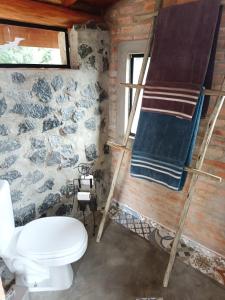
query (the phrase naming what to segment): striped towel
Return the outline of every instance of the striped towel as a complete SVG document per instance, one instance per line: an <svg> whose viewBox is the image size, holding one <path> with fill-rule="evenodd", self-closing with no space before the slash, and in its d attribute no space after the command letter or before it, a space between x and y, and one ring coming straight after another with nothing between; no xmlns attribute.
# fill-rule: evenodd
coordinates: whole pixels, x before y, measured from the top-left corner
<svg viewBox="0 0 225 300"><path fill-rule="evenodd" d="M176 88L157 86L146 86L144 90L142 104L142 110L145 111L158 112L173 115L178 117L190 119L191 120L194 113L199 96L199 90L190 89Z"/></svg>
<svg viewBox="0 0 225 300"><path fill-rule="evenodd" d="M169 115L141 110L137 131L132 151L131 166L131 175L136 178L145 179L162 185L173 190L179 191L183 188L186 177L186 173L183 169L190 164L199 126L204 97L200 95L192 121L179 118Z"/></svg>
<svg viewBox="0 0 225 300"><path fill-rule="evenodd" d="M132 157L131 163L132 169L132 176L137 178L144 179L163 185L168 188L172 189L173 190L178 190L181 188L179 188L184 169L181 167L168 163L164 163L160 161L153 159L145 157L147 156L141 155L137 155L133 154ZM143 170L144 168L144 172L140 172L142 168ZM158 174L155 177L154 174ZM167 181L165 178L168 177Z"/></svg>
<svg viewBox="0 0 225 300"><path fill-rule="evenodd" d="M165 8L160 11L158 16L150 67L147 75L146 84L144 91L143 103L142 107L144 111L165 113L186 119L191 120L194 114L199 95L205 80L209 63L218 18L220 10L220 0L201 0L181 5L177 5Z"/></svg>

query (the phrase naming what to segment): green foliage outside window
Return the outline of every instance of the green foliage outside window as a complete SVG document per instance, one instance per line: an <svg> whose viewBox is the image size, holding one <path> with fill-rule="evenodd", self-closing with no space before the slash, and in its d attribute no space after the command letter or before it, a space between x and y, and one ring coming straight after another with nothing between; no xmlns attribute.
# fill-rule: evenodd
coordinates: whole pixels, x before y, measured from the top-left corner
<svg viewBox="0 0 225 300"><path fill-rule="evenodd" d="M50 64L52 63L53 55L52 51L56 49L43 48L29 47L16 46L18 47L6 48L2 48L2 50L0 46L0 64Z"/></svg>

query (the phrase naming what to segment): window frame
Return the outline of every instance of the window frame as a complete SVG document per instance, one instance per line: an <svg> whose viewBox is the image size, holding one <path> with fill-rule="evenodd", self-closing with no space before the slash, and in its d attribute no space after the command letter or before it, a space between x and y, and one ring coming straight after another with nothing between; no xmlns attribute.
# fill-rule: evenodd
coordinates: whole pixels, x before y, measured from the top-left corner
<svg viewBox="0 0 225 300"><path fill-rule="evenodd" d="M137 58L144 58L144 53L135 53L130 55L129 68L129 83L133 84L134 82L133 74L134 68L134 59ZM129 93L128 112L128 119L132 108L133 103L134 89L132 88L129 89ZM134 134L131 130L130 135L130 136L135 137L135 132Z"/></svg>
<svg viewBox="0 0 225 300"><path fill-rule="evenodd" d="M137 40L121 41L118 45L118 67L116 84L117 88L116 97L116 113L115 118L110 121L115 129L115 135L112 137L119 143L123 142L124 135L126 131L128 119L128 102L129 100L127 96L129 96L128 92L130 88L124 88L121 83L129 81L129 65L128 60L131 54L140 53L145 53L147 45L147 40L146 39L142 40ZM134 138L130 136L132 139Z"/></svg>
<svg viewBox="0 0 225 300"><path fill-rule="evenodd" d="M37 24L21 22L8 20L2 19L0 19L0 24L11 25L23 27L41 29L49 30L53 31L64 32L65 36L65 40L66 54L67 64L17 64L0 64L0 69L3 68L56 68L69 69L71 68L70 61L69 41L68 32L66 28L54 26L41 25Z"/></svg>

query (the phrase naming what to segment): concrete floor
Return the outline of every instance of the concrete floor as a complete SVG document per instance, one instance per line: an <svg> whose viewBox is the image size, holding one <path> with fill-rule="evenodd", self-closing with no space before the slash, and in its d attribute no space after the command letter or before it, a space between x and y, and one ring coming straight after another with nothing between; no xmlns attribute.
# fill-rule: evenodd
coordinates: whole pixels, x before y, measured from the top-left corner
<svg viewBox="0 0 225 300"><path fill-rule="evenodd" d="M221 300L225 299L225 289L209 278L182 263L177 260L174 267L168 289L162 288L162 282L165 270L168 260L168 255L145 240L121 226L116 224L110 223L106 230L102 239L101 243L97 244L94 238L90 238L88 250L80 262L74 265L74 269L76 276L73 286L68 290L59 292L31 293L31 300L117 300L130 300L140 298L161 297L165 300Z"/></svg>

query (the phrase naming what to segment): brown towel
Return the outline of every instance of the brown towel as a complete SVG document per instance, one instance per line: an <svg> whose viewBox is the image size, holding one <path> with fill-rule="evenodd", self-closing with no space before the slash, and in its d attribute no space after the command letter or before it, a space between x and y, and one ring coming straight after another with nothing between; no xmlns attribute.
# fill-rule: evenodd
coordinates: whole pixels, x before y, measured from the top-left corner
<svg viewBox="0 0 225 300"><path fill-rule="evenodd" d="M161 10L158 17L155 37L150 67L148 73L146 83L147 87L144 90L142 105L142 110L155 112L164 113L187 119L192 119L199 96L201 90L204 82L208 66L217 22L219 13L220 0L201 0L190 3L168 7Z"/></svg>

